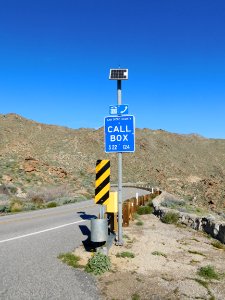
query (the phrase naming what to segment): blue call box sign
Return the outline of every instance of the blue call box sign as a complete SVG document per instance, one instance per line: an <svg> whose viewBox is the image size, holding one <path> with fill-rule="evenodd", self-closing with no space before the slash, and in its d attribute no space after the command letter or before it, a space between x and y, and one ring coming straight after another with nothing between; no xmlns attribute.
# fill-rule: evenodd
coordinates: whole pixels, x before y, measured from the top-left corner
<svg viewBox="0 0 225 300"><path fill-rule="evenodd" d="M127 116L111 116L105 118L104 130L105 132L105 152L134 152L135 150L135 120L134 116L130 115L125 115Z"/></svg>

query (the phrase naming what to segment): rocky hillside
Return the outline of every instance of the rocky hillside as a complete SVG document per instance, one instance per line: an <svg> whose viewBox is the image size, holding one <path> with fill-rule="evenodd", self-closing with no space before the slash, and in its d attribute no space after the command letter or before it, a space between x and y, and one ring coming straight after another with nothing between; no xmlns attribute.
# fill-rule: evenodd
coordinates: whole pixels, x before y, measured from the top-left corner
<svg viewBox="0 0 225 300"><path fill-rule="evenodd" d="M104 142L103 127L97 130L80 128L76 130L57 126L41 124L24 118L15 114L8 114L0 116L0 184L0 192L8 185L26 194L28 190L39 187L67 185L75 192L81 192L93 194L94 190L95 170L95 163L97 159L109 158L111 162L112 181L117 182L117 154L104 154ZM181 196L188 200L211 208L215 210L225 210L225 188L224 184L225 178L225 140L203 138L197 135L179 135L160 130L136 129L136 153L123 155L123 182L141 182L153 184L165 190Z"/></svg>

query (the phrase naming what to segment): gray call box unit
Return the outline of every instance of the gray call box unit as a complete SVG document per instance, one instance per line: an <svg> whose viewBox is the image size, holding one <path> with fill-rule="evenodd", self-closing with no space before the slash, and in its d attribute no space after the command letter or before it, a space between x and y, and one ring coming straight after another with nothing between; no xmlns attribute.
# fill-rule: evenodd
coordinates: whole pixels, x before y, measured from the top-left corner
<svg viewBox="0 0 225 300"><path fill-rule="evenodd" d="M110 69L110 73L109 78L111 80L128 80L128 69Z"/></svg>
<svg viewBox="0 0 225 300"><path fill-rule="evenodd" d="M107 241L108 237L108 220L106 219L91 219L91 241L94 242L103 242Z"/></svg>

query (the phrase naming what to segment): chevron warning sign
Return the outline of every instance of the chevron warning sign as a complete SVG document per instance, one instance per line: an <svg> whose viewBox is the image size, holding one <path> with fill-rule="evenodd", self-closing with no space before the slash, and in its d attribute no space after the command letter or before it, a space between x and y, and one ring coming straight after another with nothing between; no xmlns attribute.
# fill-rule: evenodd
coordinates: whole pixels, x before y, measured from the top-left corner
<svg viewBox="0 0 225 300"><path fill-rule="evenodd" d="M96 163L96 173L95 192L95 203L98 204L103 204L109 198L110 182L110 161L108 160L98 160Z"/></svg>

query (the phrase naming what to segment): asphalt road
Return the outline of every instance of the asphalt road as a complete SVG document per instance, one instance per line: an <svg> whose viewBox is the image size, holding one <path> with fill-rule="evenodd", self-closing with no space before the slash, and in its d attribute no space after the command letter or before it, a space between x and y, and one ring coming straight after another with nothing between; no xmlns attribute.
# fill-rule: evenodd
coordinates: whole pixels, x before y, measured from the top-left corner
<svg viewBox="0 0 225 300"><path fill-rule="evenodd" d="M99 299L94 277L79 270L74 269L60 262L57 256L61 253L69 252L81 244L87 237L84 233L89 226L91 218L98 214L99 207L92 200L74 204L48 209L17 214L0 217L0 299L26 300L29 299L61 299L65 300L70 299L83 299L87 300L92 299ZM126 199L135 196L136 192L140 194L146 194L146 191L129 188L124 188L123 198Z"/></svg>

